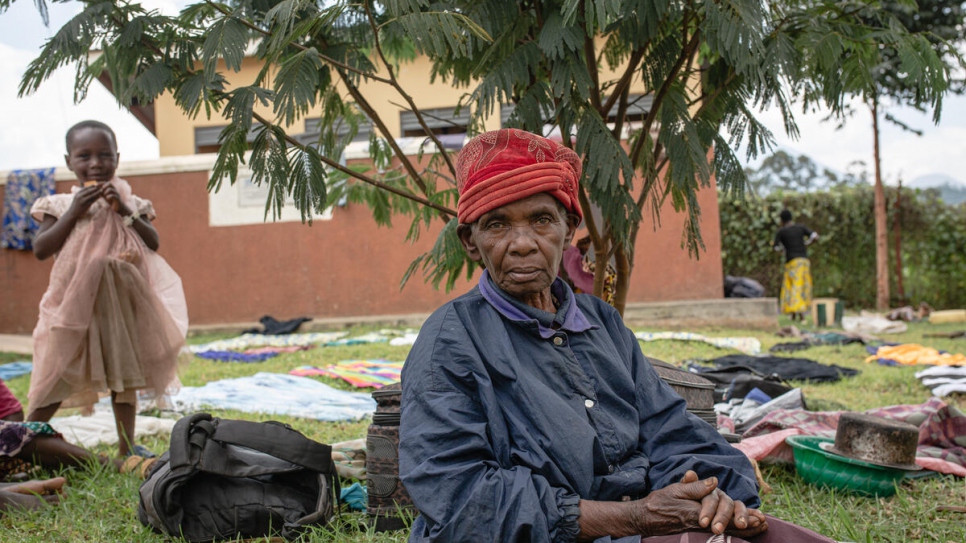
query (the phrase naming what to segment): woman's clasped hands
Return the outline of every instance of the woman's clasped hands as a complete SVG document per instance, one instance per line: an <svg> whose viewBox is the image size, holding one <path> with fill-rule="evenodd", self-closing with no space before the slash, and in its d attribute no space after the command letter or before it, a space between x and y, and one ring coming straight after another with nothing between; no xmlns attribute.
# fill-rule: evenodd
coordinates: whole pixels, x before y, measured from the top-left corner
<svg viewBox="0 0 966 543"><path fill-rule="evenodd" d="M690 531L710 531L715 534L729 534L747 538L764 532L767 528L766 516L756 509L746 507L742 502L734 500L718 488L717 478L713 477L700 480L694 471L689 470L680 482L652 492L644 498L636 502L641 507L639 519L642 536L660 535Z"/></svg>

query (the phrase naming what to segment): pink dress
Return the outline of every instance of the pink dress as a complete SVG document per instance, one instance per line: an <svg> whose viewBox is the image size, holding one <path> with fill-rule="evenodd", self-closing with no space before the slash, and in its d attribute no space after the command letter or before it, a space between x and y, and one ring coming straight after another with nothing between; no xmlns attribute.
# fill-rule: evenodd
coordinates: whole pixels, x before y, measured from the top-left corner
<svg viewBox="0 0 966 543"><path fill-rule="evenodd" d="M28 398L31 410L60 402L63 407L81 407L89 411L101 393L115 392L120 403L136 403L136 390L152 391L159 399L179 385L176 374L178 355L184 343L188 323L186 303L180 277L158 254L148 248L134 229L124 225L123 218L100 198L76 224L55 259L48 288L41 301L39 319L33 334L34 343L33 368ZM80 187L74 186L70 194L58 194L37 199L30 214L40 222L47 214L59 219L67 211ZM128 183L116 177L112 181L128 206L151 220L156 216L151 202L134 196Z"/></svg>

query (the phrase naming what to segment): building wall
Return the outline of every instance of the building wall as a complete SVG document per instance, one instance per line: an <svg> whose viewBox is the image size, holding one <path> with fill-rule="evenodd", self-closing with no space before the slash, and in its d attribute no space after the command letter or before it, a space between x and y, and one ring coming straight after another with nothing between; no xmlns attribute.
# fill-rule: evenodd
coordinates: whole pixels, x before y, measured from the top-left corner
<svg viewBox="0 0 966 543"><path fill-rule="evenodd" d="M229 122L218 112L213 112L210 119L203 111L194 118L190 118L176 105L171 93L165 93L154 102L156 133L159 143L159 153L161 157L195 154L195 127L225 126ZM444 83L431 83L431 62L425 57L418 57L412 61L401 64L396 75L398 82L421 109L454 107L469 90ZM406 104L404 99L388 85L372 80L366 80L360 83L360 90L380 116L393 136L401 137L400 114ZM253 82L261 67L254 57L247 57L243 62L241 70L236 73L225 70L223 64L221 71L227 79L229 89ZM487 118L484 124L486 130L500 129L500 111L494 111ZM275 120L271 108L258 105L254 111L267 118ZM304 129L305 117L287 129L293 134L302 133ZM638 79L630 87L630 93L645 93L645 89ZM618 77L615 72L604 70L601 75L602 79ZM321 109L317 109L306 118L317 117Z"/></svg>
<svg viewBox="0 0 966 543"><path fill-rule="evenodd" d="M400 280L411 261L430 247L438 232L438 226L413 246L404 240L408 225L399 220L395 228L378 228L366 206L352 204L334 209L329 220L316 220L310 225L294 222L265 223L231 226L210 226L210 196L206 188L212 156L200 156L187 160L182 157L141 163L122 164L118 174L130 182L135 194L153 201L159 216L154 223L162 239L159 253L180 275L184 283L192 325L252 322L266 314L282 320L302 316L317 318L340 318L427 313L473 286L478 272L470 282L460 281L451 294L434 290L417 276L400 292ZM662 225L656 232L649 220L642 223L628 302L722 298L722 278L717 201L714 189L701 190L699 200L703 212L702 229L708 250L694 261L680 245L683 221L669 206L661 213ZM0 250L0 333L29 333L37 320L39 300L46 288L53 259L41 262L28 252ZM57 192L69 192L73 179L72 173L61 167L57 172ZM0 180L0 199L6 189Z"/></svg>

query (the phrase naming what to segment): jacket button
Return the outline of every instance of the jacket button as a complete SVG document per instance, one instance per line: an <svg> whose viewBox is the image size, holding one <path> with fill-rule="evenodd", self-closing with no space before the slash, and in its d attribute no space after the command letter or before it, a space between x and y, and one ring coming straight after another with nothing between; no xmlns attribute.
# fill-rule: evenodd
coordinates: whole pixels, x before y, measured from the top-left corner
<svg viewBox="0 0 966 543"><path fill-rule="evenodd" d="M589 408L593 408L595 404L595 402L594 401L590 399L586 399L584 403L585 407Z"/></svg>
<svg viewBox="0 0 966 543"><path fill-rule="evenodd" d="M557 336L553 338L553 343L557 346L561 346L563 343L563 338L559 336Z"/></svg>

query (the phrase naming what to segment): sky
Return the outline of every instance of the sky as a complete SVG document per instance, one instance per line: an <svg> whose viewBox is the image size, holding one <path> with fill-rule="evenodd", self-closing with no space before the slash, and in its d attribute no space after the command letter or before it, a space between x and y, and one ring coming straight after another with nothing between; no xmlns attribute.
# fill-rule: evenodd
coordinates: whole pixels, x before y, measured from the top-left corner
<svg viewBox="0 0 966 543"><path fill-rule="evenodd" d="M50 29L45 26L32 1L18 0L0 18L0 86L0 141L0 171L64 165L64 134L71 125L84 119L96 119L108 123L117 133L122 162L158 158L158 141L131 114L116 104L112 95L97 82L92 83L87 98L78 105L73 100L73 68L63 68L44 84L36 94L23 98L17 98L17 88L29 62L36 57L44 42L80 8L77 2L47 4L50 11ZM936 126L930 116L908 108L893 109L892 113L907 124L923 131L923 136L916 136L882 122L881 143L882 164L885 183L894 184L901 178L905 184L925 176L946 176L966 184L962 163L966 157L966 97L950 96L945 100L942 121ZM848 172L858 160L865 162L867 171L872 172L872 138L870 114L860 105L855 116L839 131L832 122L823 122L825 114L821 112L797 115L801 136L795 141L784 135L780 115L774 110L761 112L761 119L776 136L778 147L794 155L807 155L815 162L840 173ZM142 5L173 15L185 0L143 0Z"/></svg>

